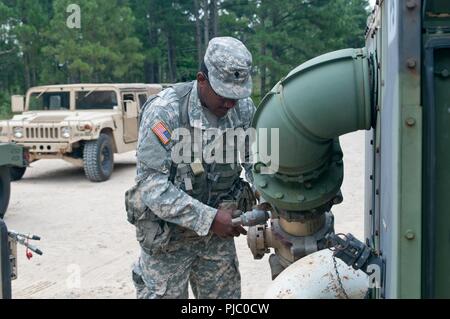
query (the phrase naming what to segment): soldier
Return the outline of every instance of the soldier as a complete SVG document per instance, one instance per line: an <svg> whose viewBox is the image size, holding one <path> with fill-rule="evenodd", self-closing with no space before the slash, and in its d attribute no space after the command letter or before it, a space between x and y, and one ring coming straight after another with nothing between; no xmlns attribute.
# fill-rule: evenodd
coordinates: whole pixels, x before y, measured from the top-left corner
<svg viewBox="0 0 450 319"><path fill-rule="evenodd" d="M196 298L241 298L240 276L234 238L247 232L242 226L232 226L232 209L250 210L256 201L250 185L240 178L243 165L245 169L247 180L252 181L250 162L239 164L235 155L231 164L218 161L207 163L202 155L207 148L221 140L218 135L226 136L231 129L240 128L245 130L250 127L255 107L250 97L252 89L251 68L253 57L241 41L230 37L218 37L210 41L200 70L194 82L177 84L150 98L145 104L141 119L137 157L137 170L136 185L126 192L127 219L136 226L137 238L142 249L138 261L133 265L132 276L139 298L188 298L188 285L189 281ZM182 154L184 159L193 159L187 162L174 161L174 148L184 142L194 154ZM182 128L194 135L200 131L200 138L182 139L173 131ZM230 151L228 144L224 143L223 151ZM215 131L214 138L204 133ZM233 155L239 145L233 145ZM247 159L249 150L247 145L245 155Z"/></svg>

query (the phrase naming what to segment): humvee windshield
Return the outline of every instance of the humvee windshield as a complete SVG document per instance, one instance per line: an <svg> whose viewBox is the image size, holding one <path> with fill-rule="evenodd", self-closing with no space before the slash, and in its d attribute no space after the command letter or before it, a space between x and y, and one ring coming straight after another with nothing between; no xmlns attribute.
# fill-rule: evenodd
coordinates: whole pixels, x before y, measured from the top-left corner
<svg viewBox="0 0 450 319"><path fill-rule="evenodd" d="M118 105L116 92L112 91L77 91L75 96L76 110L102 109L112 109Z"/></svg>
<svg viewBox="0 0 450 319"><path fill-rule="evenodd" d="M56 110L70 110L70 92L64 92L66 91L58 92L47 92L49 93L43 92L38 92L30 94L29 109L31 111Z"/></svg>

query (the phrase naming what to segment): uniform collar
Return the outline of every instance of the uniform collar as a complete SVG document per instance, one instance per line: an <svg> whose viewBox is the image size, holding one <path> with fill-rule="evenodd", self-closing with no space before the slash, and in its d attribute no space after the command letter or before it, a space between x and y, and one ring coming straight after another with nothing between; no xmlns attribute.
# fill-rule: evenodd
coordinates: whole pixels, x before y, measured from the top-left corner
<svg viewBox="0 0 450 319"><path fill-rule="evenodd" d="M191 127L200 129L204 130L208 129L212 127L204 112L203 107L200 101L198 94L197 85L197 81L195 81L189 98L188 113L190 125ZM237 106L232 109L223 117L218 119L218 128L221 130L225 130L229 128L237 127L239 122L238 117L237 110Z"/></svg>

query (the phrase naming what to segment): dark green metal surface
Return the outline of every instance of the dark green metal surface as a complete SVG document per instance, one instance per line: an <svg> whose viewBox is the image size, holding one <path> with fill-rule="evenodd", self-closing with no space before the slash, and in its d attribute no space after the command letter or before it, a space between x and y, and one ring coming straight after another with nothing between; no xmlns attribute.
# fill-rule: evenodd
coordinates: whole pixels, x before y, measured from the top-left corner
<svg viewBox="0 0 450 319"><path fill-rule="evenodd" d="M446 71L450 71L450 48L446 49L440 49L435 52L435 79L436 123L436 151L438 155L436 158L436 188L435 201L436 217L434 239L435 237L436 257L434 271L435 282L434 293L434 297L443 298L450 298L450 212L449 208L450 178L450 100L450 77L438 74ZM450 37L448 43L450 47Z"/></svg>
<svg viewBox="0 0 450 319"><path fill-rule="evenodd" d="M398 125L400 137L399 152L399 203L397 237L393 237L398 246L397 282L398 286L396 298L420 298L422 285L421 280L422 267L421 263L422 257L421 245L422 241L422 155L422 117L421 94L421 41L420 37L421 29L421 0L416 0L399 2L399 38L398 42L399 50L399 100L400 116Z"/></svg>
<svg viewBox="0 0 450 319"><path fill-rule="evenodd" d="M424 132L424 189L423 218L424 222L423 263L424 268L423 279L424 285L423 296L427 298L450 298L450 212L448 201L450 186L450 86L450 1L428 1L424 14L423 28L424 32L423 40L424 50L423 100L426 123L426 128Z"/></svg>
<svg viewBox="0 0 450 319"><path fill-rule="evenodd" d="M10 254L8 244L8 233L7 228L4 222L0 218L0 299L11 299L11 277L9 256Z"/></svg>
<svg viewBox="0 0 450 319"><path fill-rule="evenodd" d="M255 165L255 185L264 197L278 208L294 211L306 211L314 209L331 202L336 201L343 178L342 152L339 145L338 136L361 129L369 129L371 121L369 65L365 49L345 49L320 56L301 65L288 74L286 78L280 81L263 100L255 115L252 125L257 129L268 129L270 139L270 129L279 129L279 140L274 143L279 146L279 168L276 174L264 174L260 172L261 165ZM270 155L274 150L270 150L270 143L267 143Z"/></svg>
<svg viewBox="0 0 450 319"><path fill-rule="evenodd" d="M15 144L9 143L0 143L0 166L8 165L9 166L15 166L22 167L24 166L23 151L23 147Z"/></svg>
<svg viewBox="0 0 450 319"><path fill-rule="evenodd" d="M366 217L369 221L366 228L366 237L383 259L384 264L381 287L372 295L377 298L420 298L423 283L421 279L422 269L422 139L423 126L421 98L421 28L422 0L381 1L370 24L366 44L370 55L376 59L377 71L376 90L377 110L376 125L368 137L367 155L370 173L366 198Z"/></svg>

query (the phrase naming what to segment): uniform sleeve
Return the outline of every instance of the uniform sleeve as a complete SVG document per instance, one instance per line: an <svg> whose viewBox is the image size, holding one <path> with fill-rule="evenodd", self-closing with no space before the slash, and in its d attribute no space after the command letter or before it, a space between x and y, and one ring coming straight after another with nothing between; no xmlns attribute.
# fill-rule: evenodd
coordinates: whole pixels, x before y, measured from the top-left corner
<svg viewBox="0 0 450 319"><path fill-rule="evenodd" d="M173 129L178 127L178 103L174 102L170 103L157 99L152 103L151 107L146 108L140 128L137 156L138 175L136 180L144 203L155 215L164 220L195 231L200 236L206 236L209 232L213 221L217 212L214 208L208 206L193 198L169 181L171 162L171 148L175 142L172 141L165 145L152 130L154 126L161 122L168 128L170 133L173 133Z"/></svg>
<svg viewBox="0 0 450 319"><path fill-rule="evenodd" d="M251 147L248 142L247 144L246 142L245 148L245 152L244 157L245 161L242 165L245 170L245 176L248 182L250 182L253 186L253 177L252 170L253 164L251 161L250 155L251 151ZM245 113L243 119L244 117L244 129L247 129L251 127L252 120L256 110L256 108L251 98L249 98L244 101L245 105L244 109L243 107Z"/></svg>

